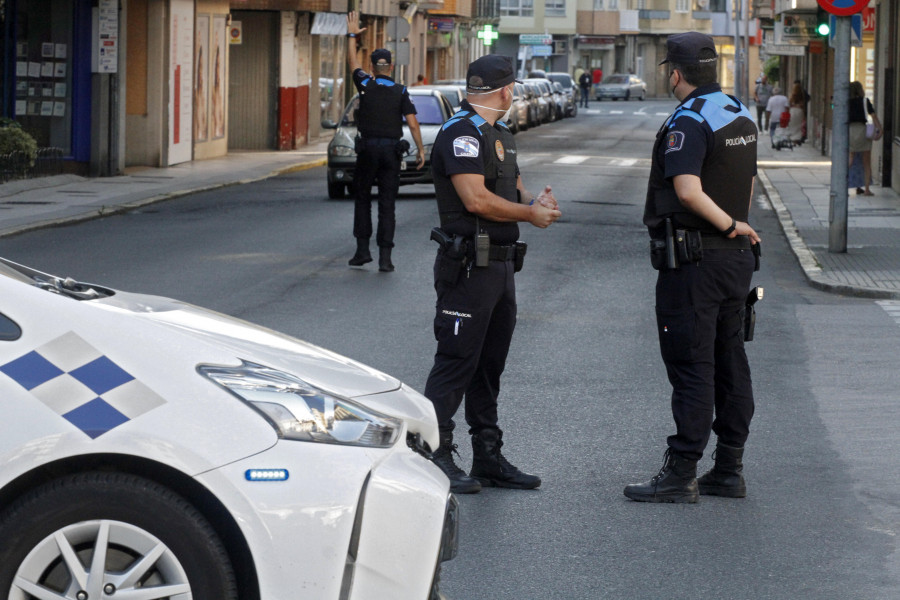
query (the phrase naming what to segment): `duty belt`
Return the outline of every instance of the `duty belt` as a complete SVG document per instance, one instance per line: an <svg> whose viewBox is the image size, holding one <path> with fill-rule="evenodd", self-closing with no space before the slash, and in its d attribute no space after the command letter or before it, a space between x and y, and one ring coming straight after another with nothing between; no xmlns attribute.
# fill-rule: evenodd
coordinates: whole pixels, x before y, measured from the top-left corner
<svg viewBox="0 0 900 600"><path fill-rule="evenodd" d="M751 249L751 244L748 236L744 235L739 235L734 238L726 238L718 233L709 233L701 232L702 246L703 249L717 250L720 249Z"/></svg>
<svg viewBox="0 0 900 600"><path fill-rule="evenodd" d="M400 140L395 138L375 137L367 137L363 136L362 143L366 145L394 145Z"/></svg>
<svg viewBox="0 0 900 600"><path fill-rule="evenodd" d="M506 261L515 260L516 256L516 245L497 245L491 244L489 252L489 260Z"/></svg>

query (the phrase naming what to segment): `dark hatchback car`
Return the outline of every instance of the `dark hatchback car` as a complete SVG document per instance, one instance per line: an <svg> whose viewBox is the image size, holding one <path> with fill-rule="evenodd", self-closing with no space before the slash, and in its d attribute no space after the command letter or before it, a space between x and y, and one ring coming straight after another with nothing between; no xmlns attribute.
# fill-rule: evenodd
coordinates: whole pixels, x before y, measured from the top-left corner
<svg viewBox="0 0 900 600"><path fill-rule="evenodd" d="M453 113L453 109L441 91L423 86L408 87L411 101L416 107L416 117L420 125L425 155L425 166L420 170L416 170L416 146L408 127L404 121L403 138L409 142L410 146L401 163L400 185L433 182L430 155L435 138L441 126ZM322 121L323 128L336 129L334 137L327 147L327 178L328 196L332 199L344 198L347 190L352 189L357 157L354 147L354 141L357 134L357 116L359 103L358 96L354 96L348 104L343 114L340 124L329 121Z"/></svg>

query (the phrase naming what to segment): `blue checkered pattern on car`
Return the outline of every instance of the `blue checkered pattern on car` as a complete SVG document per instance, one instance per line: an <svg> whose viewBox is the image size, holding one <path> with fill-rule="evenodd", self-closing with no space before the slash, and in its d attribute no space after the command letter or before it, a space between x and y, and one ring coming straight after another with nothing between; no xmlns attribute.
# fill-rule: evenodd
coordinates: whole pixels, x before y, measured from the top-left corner
<svg viewBox="0 0 900 600"><path fill-rule="evenodd" d="M75 333L70 332L0 366L0 371L28 391L55 412L93 439L165 403L165 400Z"/></svg>

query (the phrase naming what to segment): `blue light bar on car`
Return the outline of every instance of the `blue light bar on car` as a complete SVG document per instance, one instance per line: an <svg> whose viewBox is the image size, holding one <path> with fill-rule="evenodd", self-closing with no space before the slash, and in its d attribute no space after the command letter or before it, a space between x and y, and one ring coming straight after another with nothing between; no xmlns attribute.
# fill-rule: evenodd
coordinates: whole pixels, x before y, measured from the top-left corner
<svg viewBox="0 0 900 600"><path fill-rule="evenodd" d="M255 482L264 481L286 481L289 477L289 472L285 469L248 469L245 473L245 477L247 481Z"/></svg>

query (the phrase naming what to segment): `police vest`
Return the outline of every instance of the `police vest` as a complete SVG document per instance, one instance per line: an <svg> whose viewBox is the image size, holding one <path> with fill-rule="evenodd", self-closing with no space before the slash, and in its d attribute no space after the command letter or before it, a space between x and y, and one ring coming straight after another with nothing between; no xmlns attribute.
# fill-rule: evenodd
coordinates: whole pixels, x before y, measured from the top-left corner
<svg viewBox="0 0 900 600"><path fill-rule="evenodd" d="M679 226L712 233L718 231L710 223L686 209L679 201L672 182L666 180L660 150L670 128L678 117L692 118L709 126L713 135L713 145L708 148L702 164L700 177L703 191L721 208L733 218L740 221L747 221L753 179L756 173L757 145L757 129L749 110L733 97L718 91L693 98L680 105L659 131L654 147L650 177L643 220L652 233L663 224L665 217L672 217Z"/></svg>
<svg viewBox="0 0 900 600"><path fill-rule="evenodd" d="M446 143L453 143L453 140L442 140L450 126L462 120L467 120L475 127L479 135L480 155L483 161L486 188L493 193L511 202L518 202L516 148L512 133L501 120L494 127L474 111L461 110L444 123L435 144ZM467 210L458 195L449 177L435 176L434 183L442 228L449 233L468 236L475 235L475 215ZM479 218L479 224L482 231L489 234L493 242L502 244L511 243L518 239L518 223L502 223Z"/></svg>
<svg viewBox="0 0 900 600"><path fill-rule="evenodd" d="M401 116L403 96L406 91L405 87L384 76L379 76L374 78L368 77L362 81L363 88L360 92L360 103L357 121L360 134L364 137L372 137L391 138L399 140L403 136Z"/></svg>

